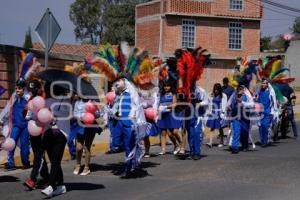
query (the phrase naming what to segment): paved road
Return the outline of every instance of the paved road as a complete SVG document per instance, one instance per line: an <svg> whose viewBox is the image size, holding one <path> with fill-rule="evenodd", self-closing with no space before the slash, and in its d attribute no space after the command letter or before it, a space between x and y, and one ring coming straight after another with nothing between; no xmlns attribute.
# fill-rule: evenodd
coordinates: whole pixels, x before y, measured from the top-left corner
<svg viewBox="0 0 300 200"><path fill-rule="evenodd" d="M123 159L123 154L109 155L98 155L93 158L91 167L93 171L92 175L85 177L75 176L72 174L73 162L64 162L63 165L65 176L65 182L69 192L61 196L56 197L53 199L70 199L75 200L79 199L112 200L116 199L129 200L145 200L143 199L160 200L168 199L177 200L187 200L191 199L216 200L220 199L225 200L298 200L300 199L300 140L287 139L281 141L273 146L265 149L258 147L253 151L249 152L243 152L237 155L232 155L225 149L216 148L210 149L203 147L203 153L204 157L199 161L183 160L177 159L171 154L163 156L154 156L148 159L144 159L142 167L146 171L141 171L140 177L133 179L122 179L114 173L120 169ZM29 199L42 199L43 197L39 190L29 192L21 185L30 172L19 170L11 172L0 172L0 200ZM155 145L151 150L155 153L159 152L159 148Z"/></svg>

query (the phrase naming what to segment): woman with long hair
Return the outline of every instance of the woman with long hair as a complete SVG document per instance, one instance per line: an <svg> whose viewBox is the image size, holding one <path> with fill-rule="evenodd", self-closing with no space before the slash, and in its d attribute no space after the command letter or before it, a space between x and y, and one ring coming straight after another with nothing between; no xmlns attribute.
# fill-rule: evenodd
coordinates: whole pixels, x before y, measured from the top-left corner
<svg viewBox="0 0 300 200"><path fill-rule="evenodd" d="M179 115L175 110L176 103L177 101L175 93L172 89L172 85L171 83L166 81L163 84L161 93L159 106L160 114L160 118L158 121L158 126L161 131L161 150L160 155L164 155L166 152L166 137L169 136L171 140L174 145L174 155L175 155L180 151L181 139L180 135L179 134L179 130L182 126L183 124L182 120L178 119ZM178 116L173 116L176 115Z"/></svg>
<svg viewBox="0 0 300 200"><path fill-rule="evenodd" d="M210 129L209 138L209 143L207 143L207 146L211 148L213 147L213 134L216 128L219 130L219 136L220 138L219 147L223 147L224 143L224 133L223 129L225 126L224 120L225 116L227 97L226 95L222 93L222 87L220 83L216 83L213 87L213 91L211 95L209 106L208 119L206 125Z"/></svg>

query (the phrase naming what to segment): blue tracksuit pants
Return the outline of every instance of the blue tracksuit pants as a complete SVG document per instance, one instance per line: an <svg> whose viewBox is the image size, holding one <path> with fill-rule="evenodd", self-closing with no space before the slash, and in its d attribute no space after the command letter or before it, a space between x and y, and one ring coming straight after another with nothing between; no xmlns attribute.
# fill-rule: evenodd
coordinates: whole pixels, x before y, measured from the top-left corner
<svg viewBox="0 0 300 200"><path fill-rule="evenodd" d="M20 138L20 149L21 159L23 166L28 166L30 165L29 158L30 151L29 146L29 133L27 127L26 128L22 128L15 126L13 126L10 137L15 140L16 144ZM15 166L15 165L14 155L15 149L9 152L8 153L8 165L11 167Z"/></svg>

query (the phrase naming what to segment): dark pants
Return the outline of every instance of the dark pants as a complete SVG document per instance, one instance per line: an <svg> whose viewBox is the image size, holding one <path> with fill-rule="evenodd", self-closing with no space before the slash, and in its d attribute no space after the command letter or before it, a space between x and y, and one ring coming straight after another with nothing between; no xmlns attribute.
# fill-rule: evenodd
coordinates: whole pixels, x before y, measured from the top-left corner
<svg viewBox="0 0 300 200"><path fill-rule="evenodd" d="M291 123L294 136L295 137L297 138L298 137L297 128L297 127L294 116L293 106L288 106L288 117Z"/></svg>
<svg viewBox="0 0 300 200"><path fill-rule="evenodd" d="M44 152L45 152L42 142L42 137L41 135L37 136L31 136L30 134L30 138L31 146L33 151L34 157L33 166L30 177L35 183L40 172L41 177L45 179L47 179L49 178L49 174L46 160L44 156Z"/></svg>
<svg viewBox="0 0 300 200"><path fill-rule="evenodd" d="M45 134L43 140L44 145L45 149L46 150L51 163L51 167L49 179L49 185L53 187L57 185L63 185L64 182L63 177L63 172L61 167L61 163L63 156L67 140L65 136L57 129L50 129L45 132Z"/></svg>

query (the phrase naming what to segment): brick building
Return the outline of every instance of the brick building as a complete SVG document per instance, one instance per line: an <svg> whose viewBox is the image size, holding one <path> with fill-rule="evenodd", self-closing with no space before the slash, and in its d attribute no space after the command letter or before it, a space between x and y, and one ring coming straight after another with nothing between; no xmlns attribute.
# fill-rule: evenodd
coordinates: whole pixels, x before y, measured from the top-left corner
<svg viewBox="0 0 300 200"><path fill-rule="evenodd" d="M204 87L210 87L215 82L220 82L224 75L228 74L234 65L236 57L242 57L247 56L258 57L260 53L260 23L263 13L262 6L259 0L155 0L147 3L137 5L136 10L136 46L148 49L153 56L168 57L172 56L175 49L183 47L189 47L194 48L200 46L207 49L212 56L213 60L213 65L206 70L203 80Z"/></svg>

